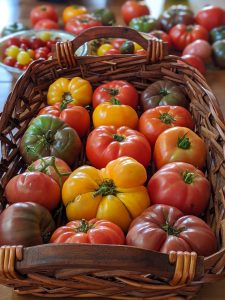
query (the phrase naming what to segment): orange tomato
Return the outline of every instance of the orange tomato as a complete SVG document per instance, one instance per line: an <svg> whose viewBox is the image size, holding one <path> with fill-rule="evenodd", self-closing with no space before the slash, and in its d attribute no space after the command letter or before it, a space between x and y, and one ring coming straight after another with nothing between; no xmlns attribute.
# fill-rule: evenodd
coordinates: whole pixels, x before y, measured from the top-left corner
<svg viewBox="0 0 225 300"><path fill-rule="evenodd" d="M66 23L73 17L78 15L87 13L87 11L86 7L77 5L72 5L65 7L65 9L63 11L63 16L62 14L63 22Z"/></svg>

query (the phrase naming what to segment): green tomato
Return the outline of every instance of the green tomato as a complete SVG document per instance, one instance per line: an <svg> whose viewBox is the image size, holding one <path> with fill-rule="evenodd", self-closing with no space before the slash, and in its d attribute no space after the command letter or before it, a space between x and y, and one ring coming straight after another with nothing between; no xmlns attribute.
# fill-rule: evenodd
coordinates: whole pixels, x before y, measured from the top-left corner
<svg viewBox="0 0 225 300"><path fill-rule="evenodd" d="M130 27L136 30L141 32L148 33L153 30L158 29L159 25L158 21L152 17L147 15L145 16L134 18L130 21L129 26Z"/></svg>
<svg viewBox="0 0 225 300"><path fill-rule="evenodd" d="M24 51L20 51L17 56L17 62L22 65L26 65L29 64L29 63L31 59L31 58L28 52Z"/></svg>
<svg viewBox="0 0 225 300"><path fill-rule="evenodd" d="M7 48L5 54L6 52L6 56L13 57L11 58L17 59L17 56L20 51L20 48L14 45L11 46Z"/></svg>
<svg viewBox="0 0 225 300"><path fill-rule="evenodd" d="M97 20L101 21L103 25L107 26L115 24L116 21L115 18L114 14L107 8L103 8L101 9L97 9L93 11L93 15Z"/></svg>
<svg viewBox="0 0 225 300"><path fill-rule="evenodd" d="M217 27L211 30L210 33L210 39L212 43L216 42L217 41L225 39L225 26L219 26L221 27Z"/></svg>
<svg viewBox="0 0 225 300"><path fill-rule="evenodd" d="M128 40L126 41L122 44L120 48L120 52L123 54L133 54L135 49L134 43L131 41Z"/></svg>
<svg viewBox="0 0 225 300"><path fill-rule="evenodd" d="M54 156L60 158L70 165L72 165L77 159L81 149L81 142L79 137L76 131L70 127L57 117L49 115L40 115L31 121L29 126L23 136L19 147L21 154L25 161L29 164L38 159L42 157L50 156Z"/></svg>
<svg viewBox="0 0 225 300"><path fill-rule="evenodd" d="M225 68L225 39L215 42L212 46L213 52L213 57L215 61L216 65L222 68Z"/></svg>

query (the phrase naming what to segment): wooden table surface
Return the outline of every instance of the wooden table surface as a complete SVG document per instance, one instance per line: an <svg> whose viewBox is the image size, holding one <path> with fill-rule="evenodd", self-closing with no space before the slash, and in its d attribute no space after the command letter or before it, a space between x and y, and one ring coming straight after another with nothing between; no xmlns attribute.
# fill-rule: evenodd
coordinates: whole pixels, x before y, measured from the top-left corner
<svg viewBox="0 0 225 300"><path fill-rule="evenodd" d="M5 24L10 24L15 20L19 20L29 25L29 14L32 7L38 4L48 3L53 1L18 0L17 0L0 0L1 6L0 31ZM85 0L78 1L58 1L56 6L60 16L61 16L63 8L66 5L73 3L85 5L92 10L95 7L100 8L108 6L110 8L115 12L117 18L117 22L123 24L119 13L121 5L124 1L120 0L97 0L99 1ZM207 71L206 78L210 86L217 97L222 111L225 117L225 103L224 99L225 79L225 70L213 70ZM202 300L225 300L225 280L218 283L203 287L199 294L195 299ZM6 98L16 80L13 76L0 67L0 110L1 112L6 99ZM33 296L18 296L9 288L0 285L0 300L30 300L41 299ZM197 0L199 1L190 0L190 4L195 11L206 4L212 4L219 5L225 8L225 0ZM153 16L157 17L162 9L163 8L164 0L156 0L158 1L147 0L152 12ZM62 300L66 298L57 298ZM49 297L44 299L50 299Z"/></svg>

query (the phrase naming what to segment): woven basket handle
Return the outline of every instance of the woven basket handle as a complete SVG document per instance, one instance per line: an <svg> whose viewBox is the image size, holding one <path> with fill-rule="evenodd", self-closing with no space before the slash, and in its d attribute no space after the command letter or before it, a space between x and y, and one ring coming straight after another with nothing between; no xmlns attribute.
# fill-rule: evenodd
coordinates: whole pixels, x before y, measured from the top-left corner
<svg viewBox="0 0 225 300"><path fill-rule="evenodd" d="M72 67L76 65L76 59L74 55L77 49L85 43L94 39L105 38L122 38L130 40L137 43L144 48L147 52L147 61L153 63L157 62L161 60L168 54L167 43L164 42L156 38L152 38L146 39L139 33L135 30L127 27L107 26L100 26L88 29L79 35L73 40L64 42L58 42L53 49L53 58L57 59L59 64L64 67Z"/></svg>

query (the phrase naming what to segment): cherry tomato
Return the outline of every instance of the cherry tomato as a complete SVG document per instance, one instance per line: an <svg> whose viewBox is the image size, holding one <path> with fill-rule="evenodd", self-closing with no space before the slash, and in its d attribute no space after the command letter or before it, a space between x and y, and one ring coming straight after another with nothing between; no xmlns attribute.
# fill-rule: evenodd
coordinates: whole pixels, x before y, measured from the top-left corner
<svg viewBox="0 0 225 300"><path fill-rule="evenodd" d="M35 59L43 58L46 59L48 58L49 48L45 47L41 47L35 50Z"/></svg>
<svg viewBox="0 0 225 300"><path fill-rule="evenodd" d="M24 51L28 50L28 46L27 45L22 43L21 45L20 43L20 49L24 50Z"/></svg>
<svg viewBox="0 0 225 300"><path fill-rule="evenodd" d="M194 67L198 70L199 70L200 73L205 74L206 70L203 60L198 56L189 54L187 54L180 57L187 63Z"/></svg>
<svg viewBox="0 0 225 300"><path fill-rule="evenodd" d="M14 66L16 68L21 69L19 70L24 70L24 65L20 64L21 63L16 62Z"/></svg>
<svg viewBox="0 0 225 300"><path fill-rule="evenodd" d="M38 35L38 36L42 41L46 42L50 40L52 35L51 34L51 33L47 31L42 31L44 32L40 32Z"/></svg>
<svg viewBox="0 0 225 300"><path fill-rule="evenodd" d="M28 49L27 52L33 60L34 56L35 58L35 51L32 49Z"/></svg>
<svg viewBox="0 0 225 300"><path fill-rule="evenodd" d="M113 46L110 44L105 43L107 44L102 44L97 50L97 55L100 56L104 56L109 50L113 49Z"/></svg>
<svg viewBox="0 0 225 300"><path fill-rule="evenodd" d="M59 27L58 23L52 20L48 19L41 19L43 20L39 20L35 25L34 28L35 30L48 29L59 29Z"/></svg>
<svg viewBox="0 0 225 300"><path fill-rule="evenodd" d="M221 7L210 5L212 6L208 6L204 7L200 10L198 12L195 18L196 22L204 27L209 31L214 28L217 27L218 27L224 24L224 20L225 12Z"/></svg>
<svg viewBox="0 0 225 300"><path fill-rule="evenodd" d="M50 19L56 22L58 21L58 18L56 10L54 6L45 4L47 5L40 5L36 6L31 10L30 14L30 18L32 25L35 25L39 20L46 19Z"/></svg>
<svg viewBox="0 0 225 300"><path fill-rule="evenodd" d="M120 49L120 48L122 45L126 40L121 38L116 38L118 39L114 39L111 44L112 44L114 48L119 49Z"/></svg>
<svg viewBox="0 0 225 300"><path fill-rule="evenodd" d="M20 51L20 50L17 46L11 45L13 46L8 47L5 52L6 56L9 56L15 59L16 59L18 54Z"/></svg>
<svg viewBox="0 0 225 300"><path fill-rule="evenodd" d="M45 42L43 41L39 38L35 36L33 36L30 41L31 43L31 48L35 50L35 49L45 46Z"/></svg>
<svg viewBox="0 0 225 300"><path fill-rule="evenodd" d="M5 57L3 61L3 63L9 66L14 67L14 66L16 62L17 61L13 58L9 56L7 57Z"/></svg>
<svg viewBox="0 0 225 300"><path fill-rule="evenodd" d="M26 45L28 49L29 48L31 47L31 44L29 40L30 39L26 39L28 38L22 36L22 37L19 38L20 48L22 44Z"/></svg>
<svg viewBox="0 0 225 300"><path fill-rule="evenodd" d="M122 5L121 10L121 12L123 19L127 25L128 25L130 21L134 18L150 14L150 10L148 6L143 3L134 1L127 1Z"/></svg>
<svg viewBox="0 0 225 300"><path fill-rule="evenodd" d="M114 48L112 48L108 50L105 54L106 55L110 55L121 54L119 50Z"/></svg>
<svg viewBox="0 0 225 300"><path fill-rule="evenodd" d="M56 44L57 41L55 40L50 40L46 41L46 45L51 51L52 46Z"/></svg>
<svg viewBox="0 0 225 300"><path fill-rule="evenodd" d="M17 56L17 62L22 65L24 66L25 65L29 64L29 63L31 59L30 54L25 51L20 51L18 55Z"/></svg>
<svg viewBox="0 0 225 300"><path fill-rule="evenodd" d="M12 37L8 39L5 43L6 48L7 48L13 45L16 46L20 46L20 42L19 38L15 37Z"/></svg>

